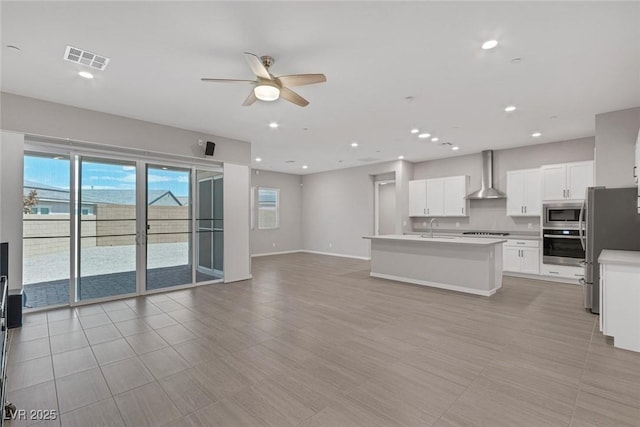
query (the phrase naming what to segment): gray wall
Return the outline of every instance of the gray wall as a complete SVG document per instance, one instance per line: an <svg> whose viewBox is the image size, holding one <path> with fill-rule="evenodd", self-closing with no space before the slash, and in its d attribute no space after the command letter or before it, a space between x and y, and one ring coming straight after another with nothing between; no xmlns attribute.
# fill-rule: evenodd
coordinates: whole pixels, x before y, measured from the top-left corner
<svg viewBox="0 0 640 427"><path fill-rule="evenodd" d="M20 289L22 285L22 276L23 230L22 225L23 191L21 178L15 179L23 176L23 170L24 134L1 131L0 136L0 219L0 242L9 242L9 289Z"/></svg>
<svg viewBox="0 0 640 427"><path fill-rule="evenodd" d="M640 107L622 110L596 115L595 122L596 133L595 140L596 160L595 179L596 185L615 188L634 186L633 170L634 162L635 145L640 127Z"/></svg>
<svg viewBox="0 0 640 427"><path fill-rule="evenodd" d="M253 255L277 252L295 251L303 249L302 240L302 176L289 174L257 170L253 170L251 177L251 187L259 187L280 188L280 228L272 230L260 230L256 227L251 230L251 254Z"/></svg>
<svg viewBox="0 0 640 427"><path fill-rule="evenodd" d="M593 160L595 140L591 137L494 151L494 187L506 193L506 172L512 170L535 168L548 164ZM496 200L470 200L470 215L466 218L437 218L440 229L476 229L515 231L529 231L539 229L540 223L539 218L533 217L522 218L506 216L506 198ZM459 175L470 175L470 192L480 188L482 166L480 153L475 154L415 163L413 179L425 179ZM426 229L425 218L412 219L413 231L422 231Z"/></svg>
<svg viewBox="0 0 640 427"><path fill-rule="evenodd" d="M396 161L319 173L303 176L302 218L303 230L303 246L305 250L367 258L370 254L369 242L361 237L373 234L374 220L374 176L395 171L396 187L396 218L395 223L396 233L410 231L408 220L408 183L413 172L413 165L405 161Z"/></svg>
<svg viewBox="0 0 640 427"><path fill-rule="evenodd" d="M63 138L80 141L152 151L158 153L172 154L203 159L204 147L198 145L199 140L216 142L214 160L247 165L251 164L251 145L246 142L220 137L128 118L12 94L2 92L0 96L1 110L1 124L0 128L27 134Z"/></svg>

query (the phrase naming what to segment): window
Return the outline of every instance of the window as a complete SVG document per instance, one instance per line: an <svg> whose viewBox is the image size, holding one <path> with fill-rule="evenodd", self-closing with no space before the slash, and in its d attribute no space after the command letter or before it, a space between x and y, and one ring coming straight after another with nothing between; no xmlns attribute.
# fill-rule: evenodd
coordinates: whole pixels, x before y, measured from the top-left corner
<svg viewBox="0 0 640 427"><path fill-rule="evenodd" d="M258 188L258 229L274 229L279 227L279 189L271 188Z"/></svg>
<svg viewBox="0 0 640 427"><path fill-rule="evenodd" d="M50 208L48 207L32 207L30 213L33 214L41 214L45 215L50 214Z"/></svg>

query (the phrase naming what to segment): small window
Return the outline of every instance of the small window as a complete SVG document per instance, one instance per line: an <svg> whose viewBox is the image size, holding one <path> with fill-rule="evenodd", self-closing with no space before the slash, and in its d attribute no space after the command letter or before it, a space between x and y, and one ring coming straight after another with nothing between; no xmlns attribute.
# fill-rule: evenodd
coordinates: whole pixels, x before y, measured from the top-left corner
<svg viewBox="0 0 640 427"><path fill-rule="evenodd" d="M258 188L258 229L274 229L279 227L279 189L271 188Z"/></svg>
<svg viewBox="0 0 640 427"><path fill-rule="evenodd" d="M30 213L33 214L50 214L50 208L48 207L32 207Z"/></svg>

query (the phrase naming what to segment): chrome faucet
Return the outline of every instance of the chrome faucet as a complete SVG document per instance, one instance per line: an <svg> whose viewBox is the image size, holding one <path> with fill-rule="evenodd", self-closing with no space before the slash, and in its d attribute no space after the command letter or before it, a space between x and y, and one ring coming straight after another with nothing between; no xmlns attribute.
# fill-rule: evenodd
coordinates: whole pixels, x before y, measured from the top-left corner
<svg viewBox="0 0 640 427"><path fill-rule="evenodd" d="M432 218L430 221L430 237L433 238L433 226L434 222L435 222L437 226L438 222L436 218Z"/></svg>

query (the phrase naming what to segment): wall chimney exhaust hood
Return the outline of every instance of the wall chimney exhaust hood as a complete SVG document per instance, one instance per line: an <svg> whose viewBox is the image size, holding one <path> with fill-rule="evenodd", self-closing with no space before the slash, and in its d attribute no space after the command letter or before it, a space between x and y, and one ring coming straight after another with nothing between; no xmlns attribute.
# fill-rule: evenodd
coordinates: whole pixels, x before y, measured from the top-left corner
<svg viewBox="0 0 640 427"><path fill-rule="evenodd" d="M478 190L467 195L467 199L475 200L488 199L495 199L506 198L505 194L493 188L493 150L486 150L481 152L482 158L482 165L481 188Z"/></svg>

